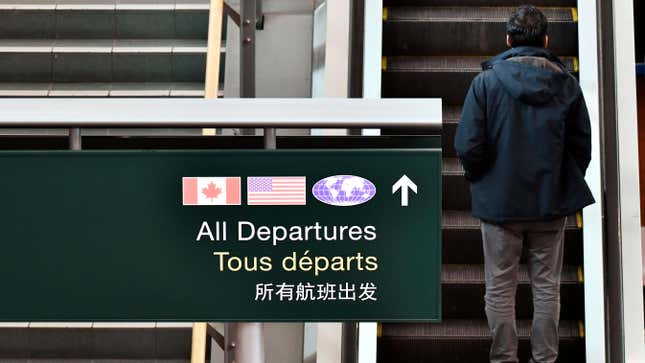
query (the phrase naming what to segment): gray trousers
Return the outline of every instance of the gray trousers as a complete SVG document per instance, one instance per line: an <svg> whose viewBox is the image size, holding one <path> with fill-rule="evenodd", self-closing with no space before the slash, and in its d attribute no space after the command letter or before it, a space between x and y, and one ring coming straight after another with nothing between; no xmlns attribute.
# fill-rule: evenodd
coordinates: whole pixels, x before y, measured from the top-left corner
<svg viewBox="0 0 645 363"><path fill-rule="evenodd" d="M487 319L492 335L492 343L489 360L493 363L518 363L517 352L518 343L515 310L515 300L518 277L518 269L523 246L528 250L528 270L532 288L534 312L531 331L532 363L554 363L558 354L558 330L560 310L560 282L563 259L563 243L566 218L561 218L553 221L494 224L482 222L481 227L485 260L485 269L486 291L485 298Z"/></svg>

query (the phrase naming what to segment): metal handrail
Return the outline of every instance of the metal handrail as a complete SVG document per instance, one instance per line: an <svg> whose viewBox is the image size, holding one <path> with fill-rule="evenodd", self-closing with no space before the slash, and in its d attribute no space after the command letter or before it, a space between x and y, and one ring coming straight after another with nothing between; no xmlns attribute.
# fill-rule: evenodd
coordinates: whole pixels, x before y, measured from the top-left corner
<svg viewBox="0 0 645 363"><path fill-rule="evenodd" d="M130 128L175 127L256 128L268 127L285 128L389 128L414 129L419 128L441 129L441 99L225 99L156 99L100 98L95 99L51 98L14 98L0 100L0 127L35 128Z"/></svg>

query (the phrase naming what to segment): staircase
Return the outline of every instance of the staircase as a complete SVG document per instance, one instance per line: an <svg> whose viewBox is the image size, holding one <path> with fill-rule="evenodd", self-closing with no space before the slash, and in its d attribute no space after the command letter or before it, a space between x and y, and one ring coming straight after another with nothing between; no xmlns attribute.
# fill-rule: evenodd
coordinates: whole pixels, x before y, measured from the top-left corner
<svg viewBox="0 0 645 363"><path fill-rule="evenodd" d="M209 0L0 0L0 97L203 97L207 36Z"/></svg>
<svg viewBox="0 0 645 363"><path fill-rule="evenodd" d="M203 97L205 72L209 0L0 0L0 97ZM104 362L186 362L190 359L191 323L91 323L26 323L0 323L0 361L62 362L66 360ZM220 84L223 84L225 48L221 49Z"/></svg>
<svg viewBox="0 0 645 363"><path fill-rule="evenodd" d="M481 70L480 63L505 49L505 23L513 9L525 1L501 0L464 0L457 3L449 0L385 0L383 16L383 42L382 97L421 97L442 98L444 106L442 139L443 153L443 265L442 290L443 322L439 324L413 323L384 323L379 328L378 361L382 363L450 362L487 363L490 340L484 309L484 278L482 245L479 222L470 216L470 190L454 150L453 142L464 98L472 80ZM584 308L582 258L582 221L579 215L568 218L565 246L565 264L562 277L562 305L560 329L560 362L584 362ZM550 50L562 58L569 71L575 74L578 70L577 17L576 2L571 0L535 0L534 4L542 7L549 20ZM520 361L527 361L530 355L529 336L532 313L531 292L525 265L520 271L517 299L518 332L520 340Z"/></svg>

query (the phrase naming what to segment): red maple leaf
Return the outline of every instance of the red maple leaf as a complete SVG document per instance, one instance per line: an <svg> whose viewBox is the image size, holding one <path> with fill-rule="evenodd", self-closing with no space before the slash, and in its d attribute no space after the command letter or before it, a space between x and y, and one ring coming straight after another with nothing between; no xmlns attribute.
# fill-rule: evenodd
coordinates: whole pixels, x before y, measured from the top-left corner
<svg viewBox="0 0 645 363"><path fill-rule="evenodd" d="M207 188L202 188L202 192L207 198L211 199L211 202L221 194L222 190L216 186L213 182L210 182Z"/></svg>

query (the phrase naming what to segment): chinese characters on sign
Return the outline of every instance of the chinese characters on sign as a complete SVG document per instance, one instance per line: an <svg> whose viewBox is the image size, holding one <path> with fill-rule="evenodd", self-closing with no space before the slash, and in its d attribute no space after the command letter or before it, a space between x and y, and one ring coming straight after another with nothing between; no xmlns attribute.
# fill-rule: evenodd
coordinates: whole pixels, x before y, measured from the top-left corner
<svg viewBox="0 0 645 363"><path fill-rule="evenodd" d="M317 284L308 283L288 284L284 282L278 284L270 283L262 283L256 284L255 296L254 301L271 301L275 300L286 301L377 301L377 287L373 282L369 282L357 284L347 282L338 284L333 283Z"/></svg>

